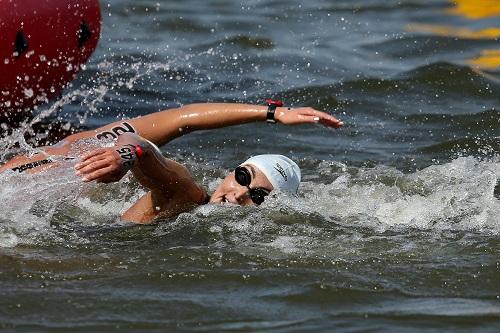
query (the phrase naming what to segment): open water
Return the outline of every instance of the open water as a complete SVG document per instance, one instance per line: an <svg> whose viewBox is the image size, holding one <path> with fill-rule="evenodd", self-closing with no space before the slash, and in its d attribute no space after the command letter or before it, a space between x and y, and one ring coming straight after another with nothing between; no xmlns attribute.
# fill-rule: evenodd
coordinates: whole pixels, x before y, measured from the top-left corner
<svg viewBox="0 0 500 333"><path fill-rule="evenodd" d="M0 141L2 161L16 153L33 151L22 137L36 133L43 140L44 129L57 122L66 130L93 128L123 117L131 117L194 102L215 101L262 103L267 97L281 98L290 106L308 105L332 113L347 124L338 131L315 126L283 127L261 123L190 134L163 147L164 154L187 164L198 180L212 190L230 169L249 156L259 153L283 153L296 159L304 172L299 197L273 196L260 207L245 208L208 205L151 226L131 226L117 223L119 214L144 192L131 177L113 185L83 185L69 167L35 176L0 174L0 329L12 332L500 332L500 165L500 6L497 0L415 1L359 0L345 1L321 0L300 1L290 0L185 0L156 1L102 0L103 32L97 52L58 102L37 109L37 117Z"/></svg>

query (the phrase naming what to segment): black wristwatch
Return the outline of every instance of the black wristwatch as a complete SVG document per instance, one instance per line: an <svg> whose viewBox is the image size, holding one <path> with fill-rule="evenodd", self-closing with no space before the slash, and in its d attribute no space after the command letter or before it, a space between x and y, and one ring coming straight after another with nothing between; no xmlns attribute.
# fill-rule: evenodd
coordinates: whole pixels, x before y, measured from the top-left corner
<svg viewBox="0 0 500 333"><path fill-rule="evenodd" d="M282 101L276 101L271 99L267 99L266 102L268 106L268 108L266 118L266 122L271 123L276 123L275 115L275 111L277 107L281 107L284 105Z"/></svg>

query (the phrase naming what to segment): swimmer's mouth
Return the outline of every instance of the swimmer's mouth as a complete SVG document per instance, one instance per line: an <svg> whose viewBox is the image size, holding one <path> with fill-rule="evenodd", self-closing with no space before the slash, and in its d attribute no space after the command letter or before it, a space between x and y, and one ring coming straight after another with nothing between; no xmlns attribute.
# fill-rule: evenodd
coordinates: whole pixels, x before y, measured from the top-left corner
<svg viewBox="0 0 500 333"><path fill-rule="evenodd" d="M229 200L225 197L223 197L221 201L221 203L235 204L235 203Z"/></svg>

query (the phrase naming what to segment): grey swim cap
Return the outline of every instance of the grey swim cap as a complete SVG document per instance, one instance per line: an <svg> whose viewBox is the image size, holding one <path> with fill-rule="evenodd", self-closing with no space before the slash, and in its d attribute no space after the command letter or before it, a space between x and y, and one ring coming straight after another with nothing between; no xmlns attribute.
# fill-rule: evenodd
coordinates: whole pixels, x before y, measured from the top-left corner
<svg viewBox="0 0 500 333"><path fill-rule="evenodd" d="M301 178L301 171L297 164L287 157L282 155L267 154L263 155L258 155L250 158L240 165L252 164L253 165L263 172L275 189L278 189L282 191L295 194L297 192Z"/></svg>

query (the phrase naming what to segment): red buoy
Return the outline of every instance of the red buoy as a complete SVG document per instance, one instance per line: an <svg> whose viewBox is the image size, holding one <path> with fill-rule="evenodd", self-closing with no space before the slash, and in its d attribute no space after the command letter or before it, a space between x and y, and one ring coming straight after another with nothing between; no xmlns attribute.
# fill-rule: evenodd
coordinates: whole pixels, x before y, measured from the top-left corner
<svg viewBox="0 0 500 333"><path fill-rule="evenodd" d="M14 120L26 116L35 105L45 102L59 93L74 77L96 48L100 33L101 21L100 9L98 0L0 0L0 119L7 120Z"/></svg>

